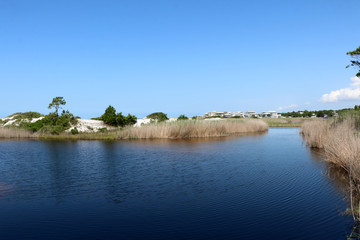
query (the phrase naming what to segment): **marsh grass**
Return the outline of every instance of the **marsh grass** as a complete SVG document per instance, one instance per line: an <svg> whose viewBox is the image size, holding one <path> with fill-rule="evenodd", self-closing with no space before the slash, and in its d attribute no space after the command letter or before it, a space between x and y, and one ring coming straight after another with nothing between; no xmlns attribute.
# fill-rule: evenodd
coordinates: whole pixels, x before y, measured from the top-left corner
<svg viewBox="0 0 360 240"><path fill-rule="evenodd" d="M262 120L268 124L270 128L271 127L301 127L304 122L309 120L311 119L299 118L286 118L288 119L280 118L263 118Z"/></svg>
<svg viewBox="0 0 360 240"><path fill-rule="evenodd" d="M268 130L268 125L264 122L260 120L253 120L221 120L217 121L205 120L191 120L171 122L164 122L146 125L137 128L129 127L117 132L117 138L122 139L142 139L165 138L174 139L189 138L212 137L217 137L248 133L264 132Z"/></svg>
<svg viewBox="0 0 360 240"><path fill-rule="evenodd" d="M23 129L9 128L5 127L1 127L0 130L0 138L33 138L37 138L37 135L36 135L29 131Z"/></svg>
<svg viewBox="0 0 360 240"><path fill-rule="evenodd" d="M301 132L306 143L311 147L323 149L323 153L325 157L325 160L342 168L347 172L349 179L349 188L351 208L354 219L360 222L360 211L359 213L360 200L360 133L357 129L357 118L348 117L340 121L326 121L322 120L305 122L302 127Z"/></svg>
<svg viewBox="0 0 360 240"><path fill-rule="evenodd" d="M234 119L229 120L221 120L217 121L205 120L189 120L169 122L162 122L149 124L138 127L127 127L110 131L106 131L93 133L80 133L75 135L67 133L62 133L57 135L47 134L32 134L24 130L18 129L14 129L0 128L0 137L3 138L30 138L29 137L42 139L65 140L106 140L129 139L173 139L196 138L219 137L243 134L252 133L264 132L268 130L268 126L264 121L253 119L244 120Z"/></svg>

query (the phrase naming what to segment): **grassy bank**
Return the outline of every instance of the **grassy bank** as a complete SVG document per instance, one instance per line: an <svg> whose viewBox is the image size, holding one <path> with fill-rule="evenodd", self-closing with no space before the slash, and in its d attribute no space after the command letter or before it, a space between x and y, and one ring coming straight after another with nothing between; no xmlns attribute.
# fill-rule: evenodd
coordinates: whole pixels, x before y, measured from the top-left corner
<svg viewBox="0 0 360 240"><path fill-rule="evenodd" d="M263 118L262 120L268 124L270 128L271 127L301 127L304 122L311 120L308 118L286 118L288 119L280 118Z"/></svg>
<svg viewBox="0 0 360 240"><path fill-rule="evenodd" d="M360 210L359 212L360 203L359 199L360 193L360 132L358 127L359 119L352 117L347 117L342 119L323 121L325 120L311 121L305 122L302 127L301 132L306 143L311 147L322 149L326 160L331 163L344 169L347 173L349 177L350 200L352 213L355 220L360 220Z"/></svg>
<svg viewBox="0 0 360 240"><path fill-rule="evenodd" d="M252 119L244 120L239 120L222 120L218 121L196 120L188 120L172 122L163 122L150 124L139 127L126 127L112 131L92 133L81 133L74 135L67 133L57 135L45 134L32 134L22 130L10 129L6 129L7 134L0 134L0 137L5 138L15 137L22 138L30 138L28 137L43 139L66 139L101 140L132 139L178 139L189 138L212 137L217 137L249 133L264 132L268 130L268 126L264 121Z"/></svg>

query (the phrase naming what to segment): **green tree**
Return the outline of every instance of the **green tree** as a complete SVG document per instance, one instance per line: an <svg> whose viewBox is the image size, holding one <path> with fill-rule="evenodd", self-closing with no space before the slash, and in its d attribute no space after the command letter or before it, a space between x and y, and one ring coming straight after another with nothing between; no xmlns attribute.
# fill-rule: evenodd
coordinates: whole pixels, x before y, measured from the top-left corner
<svg viewBox="0 0 360 240"><path fill-rule="evenodd" d="M350 62L351 64L346 66L347 69L349 67L352 66L359 69L358 73L355 75L358 77L360 77L360 60L359 62L360 58L360 45L358 48L353 51L347 52L346 54L351 56L353 58L357 60L350 60Z"/></svg>
<svg viewBox="0 0 360 240"><path fill-rule="evenodd" d="M49 105L48 107L49 109L54 108L55 110L56 115L58 115L58 110L61 109L61 105L65 105L66 103L65 99L62 97L55 97Z"/></svg>
<svg viewBox="0 0 360 240"><path fill-rule="evenodd" d="M109 105L109 106L105 111L105 113L101 116L101 120L105 121L103 122L105 123L113 126L117 126L117 121L116 110L113 106Z"/></svg>
<svg viewBox="0 0 360 240"><path fill-rule="evenodd" d="M126 118L126 125L134 125L137 121L137 117L134 115L128 114Z"/></svg>

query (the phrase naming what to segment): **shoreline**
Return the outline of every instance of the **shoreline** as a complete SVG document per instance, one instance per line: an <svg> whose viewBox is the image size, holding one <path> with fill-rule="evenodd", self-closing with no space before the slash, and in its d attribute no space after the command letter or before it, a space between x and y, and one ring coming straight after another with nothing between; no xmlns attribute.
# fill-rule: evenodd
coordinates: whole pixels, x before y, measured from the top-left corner
<svg viewBox="0 0 360 240"><path fill-rule="evenodd" d="M222 137L251 134L268 131L268 124L263 121L254 119L247 120L235 120L213 121L189 120L183 121L163 122L152 124L144 125L140 127L135 127L131 126L122 128L114 129L102 132L81 132L76 134L72 134L68 132L57 134L32 133L23 129L9 128L0 128L0 139L24 139L45 140L49 139L66 140L110 140L133 139L182 139L199 138Z"/></svg>

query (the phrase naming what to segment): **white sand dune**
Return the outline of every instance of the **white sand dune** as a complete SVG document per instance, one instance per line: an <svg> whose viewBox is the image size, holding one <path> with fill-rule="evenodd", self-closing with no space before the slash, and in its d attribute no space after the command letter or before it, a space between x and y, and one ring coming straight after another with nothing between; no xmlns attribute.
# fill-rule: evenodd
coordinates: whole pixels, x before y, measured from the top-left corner
<svg viewBox="0 0 360 240"><path fill-rule="evenodd" d="M75 127L77 128L79 132L96 132L100 129L105 128L108 130L113 129L115 129L115 127L110 127L110 126L105 124L104 122L100 120L84 119L78 119L78 123L74 126L73 126L69 129L66 131L68 132L75 128Z"/></svg>

